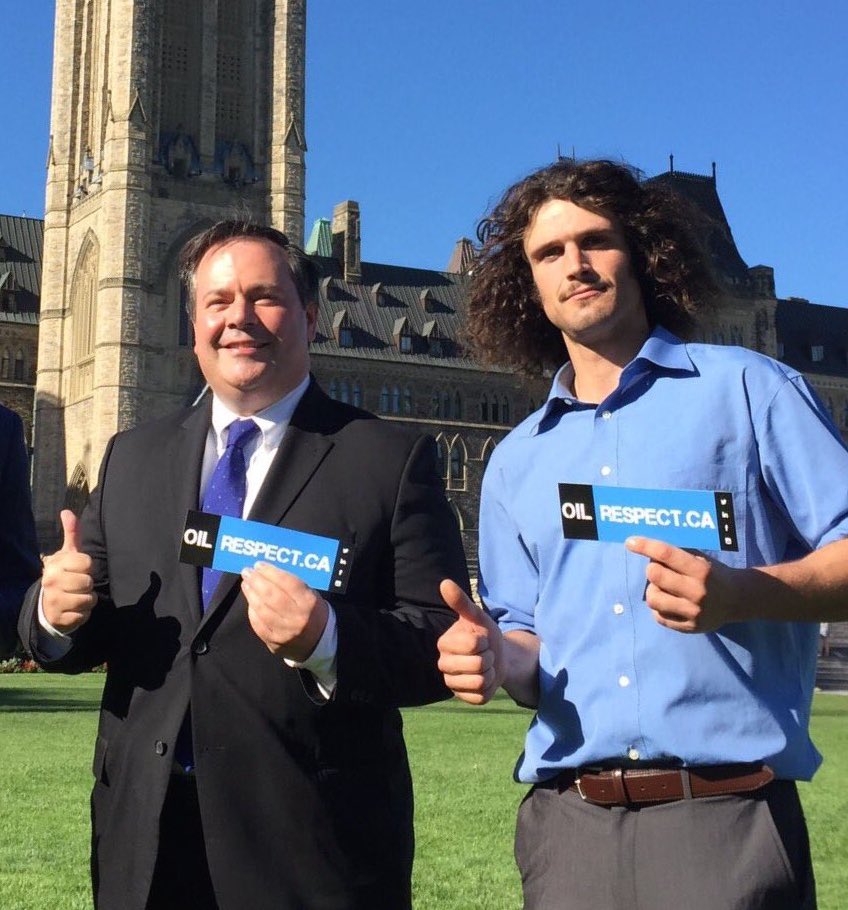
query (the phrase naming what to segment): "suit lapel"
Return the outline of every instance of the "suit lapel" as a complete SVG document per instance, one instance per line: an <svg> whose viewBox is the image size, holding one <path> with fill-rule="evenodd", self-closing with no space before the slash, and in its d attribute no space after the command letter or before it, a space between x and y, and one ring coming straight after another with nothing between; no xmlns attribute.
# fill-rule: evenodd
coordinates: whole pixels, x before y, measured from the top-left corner
<svg viewBox="0 0 848 910"><path fill-rule="evenodd" d="M331 433L334 425L331 417L332 403L313 380L297 407L248 516L249 520L275 525L281 524L286 514L306 486L334 444ZM210 616L227 597L234 586L240 582L238 576L225 574L218 585L201 624Z"/></svg>
<svg viewBox="0 0 848 910"><path fill-rule="evenodd" d="M174 435L169 458L169 483L171 496L170 500L174 505L175 526L182 531L188 510L198 510L198 497L202 465L211 415L211 394L202 404L191 412ZM197 619L201 612L201 596L198 570L195 566L179 563L178 572L191 616Z"/></svg>

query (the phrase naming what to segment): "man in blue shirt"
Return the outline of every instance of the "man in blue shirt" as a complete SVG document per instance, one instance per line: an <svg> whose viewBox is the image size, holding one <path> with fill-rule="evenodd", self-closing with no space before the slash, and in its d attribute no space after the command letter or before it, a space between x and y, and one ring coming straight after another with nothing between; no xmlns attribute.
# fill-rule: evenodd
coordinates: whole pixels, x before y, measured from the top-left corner
<svg viewBox="0 0 848 910"><path fill-rule="evenodd" d="M707 259L690 230L682 202L658 186L639 183L626 168L607 162L559 162L512 186L481 227L483 249L473 274L469 305L470 333L483 357L524 370L561 364L546 404L516 428L494 452L484 478L480 520L480 590L488 616L447 580L441 591L460 618L440 640L440 668L457 696L471 703L485 703L501 685L520 703L537 708L515 774L533 786L520 810L515 844L527 908L689 908L814 908L815 892L806 831L794 781L810 779L821 760L807 735L819 621L848 618L848 453L817 398L799 373L749 350L683 342L700 309L718 296Z"/></svg>

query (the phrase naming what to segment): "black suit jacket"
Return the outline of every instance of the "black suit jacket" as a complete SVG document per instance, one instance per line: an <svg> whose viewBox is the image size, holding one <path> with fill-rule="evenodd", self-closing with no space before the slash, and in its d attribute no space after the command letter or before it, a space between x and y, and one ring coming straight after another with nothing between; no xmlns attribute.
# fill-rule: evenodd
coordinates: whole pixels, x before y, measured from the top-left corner
<svg viewBox="0 0 848 910"><path fill-rule="evenodd" d="M16 628L19 610L27 589L39 575L41 570L30 498L28 458L24 441L22 423L17 414L0 405L0 659L12 656L17 642Z"/></svg>
<svg viewBox="0 0 848 910"><path fill-rule="evenodd" d="M173 746L190 698L197 782L209 865L221 910L407 908L413 847L411 784L398 708L448 697L437 669L436 639L454 619L437 594L440 579L450 576L467 585L467 574L457 526L436 475L434 441L329 399L313 382L297 409L249 518L354 542L354 558L345 595L326 595L336 611L338 627L337 688L329 703L315 696L309 675L292 669L270 653L250 627L237 576L225 575L206 614L201 616L198 571L177 561L186 510L197 507L200 468L209 422L209 405L114 436L104 456L98 486L83 517L83 549L93 557L99 601L88 623L75 632L71 653L44 668L75 673L105 661L108 666L93 767L93 870L98 909L143 910L156 858L158 821L172 767ZM21 632L36 651L35 589L21 614Z"/></svg>

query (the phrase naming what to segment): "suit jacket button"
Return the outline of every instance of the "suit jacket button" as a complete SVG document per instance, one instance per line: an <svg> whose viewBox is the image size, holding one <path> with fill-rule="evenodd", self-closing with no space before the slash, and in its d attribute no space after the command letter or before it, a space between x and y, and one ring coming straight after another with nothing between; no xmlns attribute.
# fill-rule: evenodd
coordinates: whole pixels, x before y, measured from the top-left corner
<svg viewBox="0 0 848 910"><path fill-rule="evenodd" d="M157 755L162 756L166 755L167 749L167 745L164 741L158 740L155 743L155 751Z"/></svg>
<svg viewBox="0 0 848 910"><path fill-rule="evenodd" d="M193 650L196 655L202 655L207 653L209 649L208 642L202 639L194 643Z"/></svg>

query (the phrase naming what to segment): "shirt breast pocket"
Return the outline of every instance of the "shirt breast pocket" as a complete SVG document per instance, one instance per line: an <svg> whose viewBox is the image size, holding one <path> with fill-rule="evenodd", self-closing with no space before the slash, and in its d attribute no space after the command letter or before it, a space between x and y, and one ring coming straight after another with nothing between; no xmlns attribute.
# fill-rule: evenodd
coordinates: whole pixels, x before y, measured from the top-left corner
<svg viewBox="0 0 848 910"><path fill-rule="evenodd" d="M733 567L747 567L747 502L746 479L744 468L724 462L705 461L701 463L696 462L683 468L669 471L667 489L714 493L714 513L708 516L702 515L702 522L714 521L716 526L717 546L713 549L702 548L705 555Z"/></svg>

